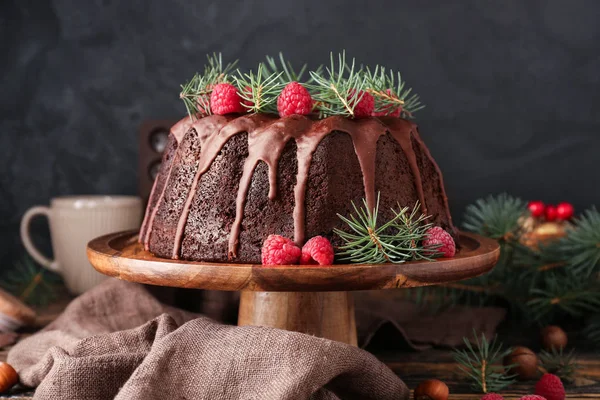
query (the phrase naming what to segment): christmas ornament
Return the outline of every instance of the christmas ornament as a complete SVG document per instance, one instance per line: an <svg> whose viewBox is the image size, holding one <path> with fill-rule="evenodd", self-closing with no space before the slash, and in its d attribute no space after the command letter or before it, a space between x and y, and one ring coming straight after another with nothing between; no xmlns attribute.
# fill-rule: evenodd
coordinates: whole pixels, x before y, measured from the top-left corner
<svg viewBox="0 0 600 400"><path fill-rule="evenodd" d="M547 326L541 330L541 339L543 348L550 351L554 348L558 350L565 348L568 342L568 338L566 333L559 326L551 325Z"/></svg>
<svg viewBox="0 0 600 400"><path fill-rule="evenodd" d="M327 238L320 236L316 236L307 241L302 248L302 252L300 260L300 265L332 265L334 260L334 249L330 242Z"/></svg>
<svg viewBox="0 0 600 400"><path fill-rule="evenodd" d="M563 203L558 204L556 208L556 215L557 219L562 220L568 220L572 218L574 214L574 208L571 204L566 202L561 202Z"/></svg>
<svg viewBox="0 0 600 400"><path fill-rule="evenodd" d="M565 392L564 387L559 377L555 375L551 374L544 374L540 380L536 383L535 388L535 394L543 397L548 400L565 400Z"/></svg>
<svg viewBox="0 0 600 400"><path fill-rule="evenodd" d="M420 383L414 391L414 400L447 400L449 396L449 389L447 385L441 381L435 379L431 379Z"/></svg>
<svg viewBox="0 0 600 400"><path fill-rule="evenodd" d="M544 215L545 210L545 206L543 202L541 201L530 201L528 205L528 208L530 212L533 217L538 218Z"/></svg>
<svg viewBox="0 0 600 400"><path fill-rule="evenodd" d="M0 362L0 393L4 393L18 383L18 375L14 368L9 364L5 362Z"/></svg>
<svg viewBox="0 0 600 400"><path fill-rule="evenodd" d="M529 380L534 379L537 375L538 360L536 355L533 351L526 347L518 346L513 348L511 353L504 357L503 361L506 371L509 375L516 375L519 380Z"/></svg>
<svg viewBox="0 0 600 400"><path fill-rule="evenodd" d="M557 211L556 207L552 205L547 205L549 206L546 206L544 214L546 220L548 221L552 221L556 220L557 216Z"/></svg>
<svg viewBox="0 0 600 400"><path fill-rule="evenodd" d="M298 264L301 254L301 250L294 242L287 238L277 235L269 235L267 239L264 241L262 249L262 265L283 265Z"/></svg>

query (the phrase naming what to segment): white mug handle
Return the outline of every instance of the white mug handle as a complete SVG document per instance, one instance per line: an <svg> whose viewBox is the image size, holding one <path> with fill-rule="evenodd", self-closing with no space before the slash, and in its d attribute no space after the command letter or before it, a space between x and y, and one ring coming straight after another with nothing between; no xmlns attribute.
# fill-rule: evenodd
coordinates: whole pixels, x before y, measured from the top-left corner
<svg viewBox="0 0 600 400"><path fill-rule="evenodd" d="M49 218L50 216L50 208L45 206L35 206L26 211L21 220L20 229L20 236L26 250L34 260L44 267L52 271L57 272L59 271L59 265L56 260L52 260L43 255L35 246L32 241L30 236L29 229L31 220L38 215L43 215Z"/></svg>

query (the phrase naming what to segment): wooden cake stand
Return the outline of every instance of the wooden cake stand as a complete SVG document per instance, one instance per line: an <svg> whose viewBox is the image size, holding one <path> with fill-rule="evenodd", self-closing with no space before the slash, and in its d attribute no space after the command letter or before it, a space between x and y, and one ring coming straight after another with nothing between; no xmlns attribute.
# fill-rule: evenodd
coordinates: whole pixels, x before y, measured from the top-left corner
<svg viewBox="0 0 600 400"><path fill-rule="evenodd" d="M461 233L459 238L460 250L455 257L451 258L395 264L366 265L362 264L336 265L328 267L291 265L287 266L266 266L250 264L206 263L157 258L137 242L137 230L106 235L93 240L88 244L87 255L94 268L104 274L128 281L161 286L232 291L241 291L238 325L260 325L300 332L356 345L357 341L354 308L351 291L416 287L445 283L478 276L491 270L497 261L500 251L497 241L468 233Z"/></svg>

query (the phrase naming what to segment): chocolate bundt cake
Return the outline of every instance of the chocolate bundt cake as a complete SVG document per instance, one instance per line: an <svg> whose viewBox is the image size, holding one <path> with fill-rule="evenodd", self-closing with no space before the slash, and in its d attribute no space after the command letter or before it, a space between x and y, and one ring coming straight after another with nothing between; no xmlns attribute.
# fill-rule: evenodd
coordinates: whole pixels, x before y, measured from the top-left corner
<svg viewBox="0 0 600 400"><path fill-rule="evenodd" d="M359 204L364 197L370 209L375 206L379 195L379 216L384 221L392 217L392 208L420 203L422 212L431 216L429 221L455 235L441 172L421 138L415 124L405 119L389 116L354 119L341 116L330 116L320 119L303 115L277 116L269 113L212 115L196 119L184 118L172 128L160 171L151 193L139 239L148 250L160 257L198 261L260 263L262 242L272 233L292 238L300 247L308 238L318 235L326 237L336 246L341 244L340 238L332 232L335 228L348 229L336 214L348 215L353 211L352 202Z"/></svg>

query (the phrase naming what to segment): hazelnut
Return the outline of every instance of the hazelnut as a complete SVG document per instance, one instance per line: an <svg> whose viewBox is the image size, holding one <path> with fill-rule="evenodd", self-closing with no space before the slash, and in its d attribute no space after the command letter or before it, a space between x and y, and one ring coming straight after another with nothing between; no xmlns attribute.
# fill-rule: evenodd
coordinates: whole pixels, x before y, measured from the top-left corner
<svg viewBox="0 0 600 400"><path fill-rule="evenodd" d="M554 348L557 350L563 349L567 346L568 340L567 334L558 326L551 325L546 327L542 329L541 334L542 345L544 349L550 351Z"/></svg>
<svg viewBox="0 0 600 400"><path fill-rule="evenodd" d="M530 380L536 378L538 373L538 360L536 355L533 351L526 347L518 346L512 349L511 353L504 357L503 362L507 373L517 375L518 380Z"/></svg>
<svg viewBox="0 0 600 400"><path fill-rule="evenodd" d="M9 364L5 362L0 362L0 393L4 393L15 385L18 381L18 375L14 368Z"/></svg>
<svg viewBox="0 0 600 400"><path fill-rule="evenodd" d="M414 400L447 400L449 396L449 390L447 385L441 381L436 379L427 380L420 383L414 391Z"/></svg>

